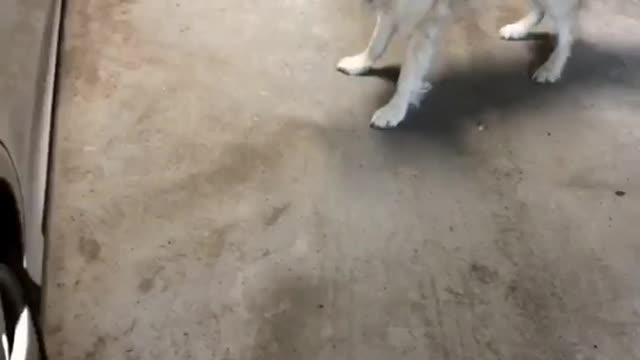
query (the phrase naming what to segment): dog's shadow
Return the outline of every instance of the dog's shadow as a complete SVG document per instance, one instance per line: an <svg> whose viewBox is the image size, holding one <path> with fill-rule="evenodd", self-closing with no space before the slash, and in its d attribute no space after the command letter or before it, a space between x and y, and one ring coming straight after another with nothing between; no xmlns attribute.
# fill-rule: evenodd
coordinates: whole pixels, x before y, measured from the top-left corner
<svg viewBox="0 0 640 360"><path fill-rule="evenodd" d="M401 133L405 130L422 133L431 137L445 137L455 140L468 121L478 121L478 114L494 109L511 109L530 106L543 106L553 100L556 95L589 88L593 89L603 85L623 87L637 91L640 86L640 50L635 48L631 49L596 47L584 42L575 43L573 55L561 81L555 84L541 85L529 80L534 70L545 61L553 50L555 41L553 36L547 33L535 33L528 36L529 64L525 64L519 61L506 62L502 61L481 67L476 66L471 70L444 72L417 108L411 109L404 121L395 133ZM400 70L400 66L391 66L372 70L367 76L377 76L396 83ZM385 93L385 100L381 99L381 105L388 99Z"/></svg>

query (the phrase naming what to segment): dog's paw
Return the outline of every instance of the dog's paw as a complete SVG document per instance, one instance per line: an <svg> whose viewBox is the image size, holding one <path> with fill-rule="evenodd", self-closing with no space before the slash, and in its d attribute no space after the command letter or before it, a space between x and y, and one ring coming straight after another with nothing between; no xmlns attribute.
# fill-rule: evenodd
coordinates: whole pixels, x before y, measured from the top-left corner
<svg viewBox="0 0 640 360"><path fill-rule="evenodd" d="M526 37L528 33L528 29L519 23L513 23L502 27L499 31L501 38L507 40L515 40L522 39Z"/></svg>
<svg viewBox="0 0 640 360"><path fill-rule="evenodd" d="M370 127L376 129L391 129L396 127L403 121L406 114L406 110L401 107L392 104L388 104L375 112L370 123Z"/></svg>
<svg viewBox="0 0 640 360"><path fill-rule="evenodd" d="M337 68L339 71L349 75L361 75L367 72L371 69L372 64L371 60L368 59L366 55L360 54L358 55L346 57L340 60L337 65Z"/></svg>
<svg viewBox="0 0 640 360"><path fill-rule="evenodd" d="M551 64L546 63L540 67L534 74L532 78L535 82L543 84L548 83L555 83L560 79L561 75L561 71L557 70L557 68Z"/></svg>

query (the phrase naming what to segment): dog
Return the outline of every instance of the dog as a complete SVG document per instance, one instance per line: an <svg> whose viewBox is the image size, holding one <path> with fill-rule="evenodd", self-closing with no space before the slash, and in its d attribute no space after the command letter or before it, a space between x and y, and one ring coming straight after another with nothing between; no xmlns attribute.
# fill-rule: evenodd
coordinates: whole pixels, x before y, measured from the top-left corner
<svg viewBox="0 0 640 360"><path fill-rule="evenodd" d="M452 10L452 3L462 0L364 0L375 8L377 15L377 22L367 48L359 54L341 59L337 65L338 70L349 75L361 75L367 73L383 54L393 36L400 30L409 32L409 42L394 95L388 103L376 111L369 125L374 128L385 129L397 127L402 121L411 105L418 105L424 95L432 86L423 79L428 72L437 49L440 38ZM498 32L504 40L515 40L525 38L532 28L541 22L545 16L549 16L555 25L557 33L557 45L547 61L534 73L533 80L540 83L552 83L559 80L569 57L574 39L578 11L582 0L529 0L531 7L530 13L517 22L502 27Z"/></svg>

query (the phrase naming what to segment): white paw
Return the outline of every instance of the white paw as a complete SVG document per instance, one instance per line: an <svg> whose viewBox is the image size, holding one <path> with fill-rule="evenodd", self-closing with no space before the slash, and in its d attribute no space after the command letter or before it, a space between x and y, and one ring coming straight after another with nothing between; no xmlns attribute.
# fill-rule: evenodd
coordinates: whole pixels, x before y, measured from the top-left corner
<svg viewBox="0 0 640 360"><path fill-rule="evenodd" d="M557 68L551 64L545 63L535 72L533 76L533 80L539 83L555 83L560 79L561 75L561 71L557 70Z"/></svg>
<svg viewBox="0 0 640 360"><path fill-rule="evenodd" d="M360 54L358 55L346 57L340 60L337 65L337 69L342 72L349 75L359 75L363 74L367 72L371 69L372 63L367 57L366 55Z"/></svg>
<svg viewBox="0 0 640 360"><path fill-rule="evenodd" d="M509 40L514 40L523 39L528 33L528 29L518 23L513 23L515 24L510 24L503 27L499 30L500 35L502 39Z"/></svg>
<svg viewBox="0 0 640 360"><path fill-rule="evenodd" d="M391 104L387 104L387 105L377 110L374 114L370 123L370 128L381 129L389 129L397 127L404 119L406 113L406 109L400 106L395 105Z"/></svg>

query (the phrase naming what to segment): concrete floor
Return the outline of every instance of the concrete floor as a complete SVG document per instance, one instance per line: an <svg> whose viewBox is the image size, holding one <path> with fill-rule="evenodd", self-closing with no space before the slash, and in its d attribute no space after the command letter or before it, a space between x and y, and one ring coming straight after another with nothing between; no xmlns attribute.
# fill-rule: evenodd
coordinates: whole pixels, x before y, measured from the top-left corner
<svg viewBox="0 0 640 360"><path fill-rule="evenodd" d="M468 1L461 3L442 63L433 74L435 89L403 130L381 132L368 129L369 115L390 96L403 41L399 41L372 77L349 78L333 70L338 58L361 49L369 34L372 18L356 1L301 0L70 0L67 17L60 97L48 293L48 340L52 359L275 359L456 359L640 359L640 118L640 37L640 4L629 0L591 0L583 16L583 35L562 84L537 87L526 78L528 70L547 46L542 42L502 42L497 37L498 28L524 11L525 1L484 0L487 10Z"/></svg>

